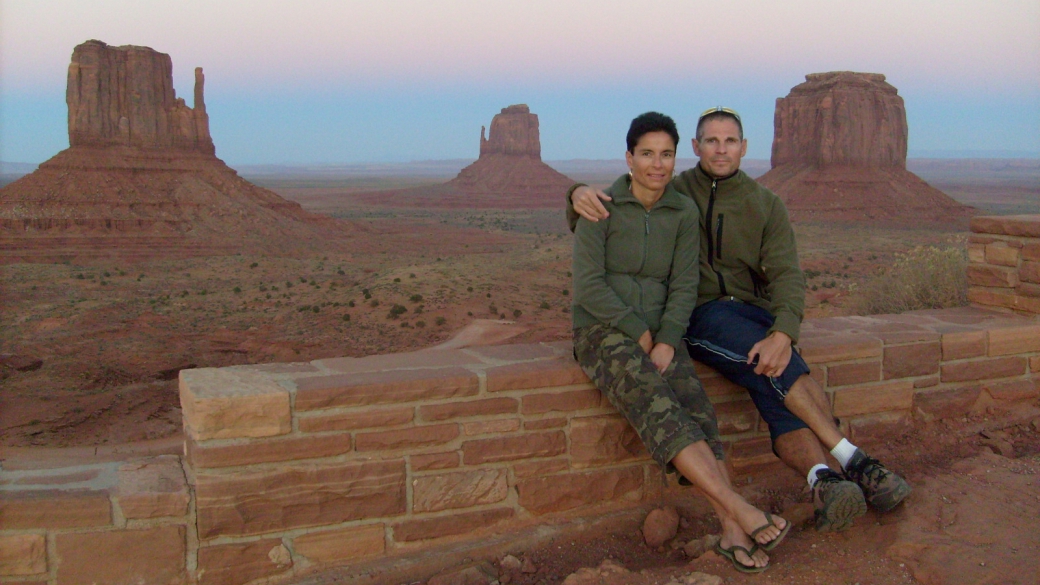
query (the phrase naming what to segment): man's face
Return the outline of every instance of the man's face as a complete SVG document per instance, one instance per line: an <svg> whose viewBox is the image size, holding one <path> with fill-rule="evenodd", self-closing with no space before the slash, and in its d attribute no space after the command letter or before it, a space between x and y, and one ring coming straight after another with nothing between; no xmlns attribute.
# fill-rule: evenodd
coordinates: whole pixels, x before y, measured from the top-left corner
<svg viewBox="0 0 1040 585"><path fill-rule="evenodd" d="M718 118L707 121L703 126L701 139L693 139L693 146L695 154L699 157L702 169L714 178L726 177L736 172L739 168L741 158L746 154L747 141L740 138L740 130L736 122L729 118Z"/></svg>

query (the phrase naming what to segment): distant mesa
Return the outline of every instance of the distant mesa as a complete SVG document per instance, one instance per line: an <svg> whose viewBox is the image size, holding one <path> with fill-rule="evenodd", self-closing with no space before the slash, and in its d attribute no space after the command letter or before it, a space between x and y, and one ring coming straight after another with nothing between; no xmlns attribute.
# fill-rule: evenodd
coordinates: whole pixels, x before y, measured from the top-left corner
<svg viewBox="0 0 1040 585"><path fill-rule="evenodd" d="M574 181L541 161L541 154L538 116L532 113L527 105L520 104L504 108L492 119L490 131L485 139L485 127L481 128L479 156L478 160L461 170L458 176L446 184L450 187L471 195L484 196L527 197L531 206L541 206L546 199L559 206L564 194Z"/></svg>
<svg viewBox="0 0 1040 585"><path fill-rule="evenodd" d="M328 248L331 242L347 235L346 224L310 213L270 191L251 184L216 157L203 95L204 79L201 67L195 70L194 108L177 98L173 89L171 57L147 47L109 45L92 39L76 47L69 67L67 91L69 147L40 165L37 170L0 189L0 262L83 260L102 257L134 259L223 254L244 251L283 254L308 249Z"/></svg>
<svg viewBox="0 0 1040 585"><path fill-rule="evenodd" d="M962 205L906 170L908 131L904 101L880 73L828 72L806 75L806 81L794 87L786 97L777 99L770 171L757 180L783 198L793 220L864 220L941 222L964 219L975 213L973 208Z"/></svg>
<svg viewBox="0 0 1040 585"><path fill-rule="evenodd" d="M400 207L477 208L513 209L561 207L567 189L576 182L541 161L541 154L538 115L531 113L527 105L519 104L506 107L493 117L490 128L481 127L478 159L461 170L456 177L445 183L436 185L350 194L351 199L363 204Z"/></svg>

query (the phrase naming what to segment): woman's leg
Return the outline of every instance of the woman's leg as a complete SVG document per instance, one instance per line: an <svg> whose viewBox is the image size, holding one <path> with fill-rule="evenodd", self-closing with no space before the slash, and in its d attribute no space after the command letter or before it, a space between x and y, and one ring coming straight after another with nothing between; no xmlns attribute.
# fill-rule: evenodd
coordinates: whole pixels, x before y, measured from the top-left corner
<svg viewBox="0 0 1040 585"><path fill-rule="evenodd" d="M778 517L773 518L775 525L769 526L765 513L751 505L732 489L729 483L728 476L721 467L705 441L699 441L684 448L671 462L676 468L711 500L714 506L721 508L729 518L733 520L745 534L749 535L764 526L768 527L759 531L755 538L758 545L765 545L779 536L787 524L786 520Z"/></svg>

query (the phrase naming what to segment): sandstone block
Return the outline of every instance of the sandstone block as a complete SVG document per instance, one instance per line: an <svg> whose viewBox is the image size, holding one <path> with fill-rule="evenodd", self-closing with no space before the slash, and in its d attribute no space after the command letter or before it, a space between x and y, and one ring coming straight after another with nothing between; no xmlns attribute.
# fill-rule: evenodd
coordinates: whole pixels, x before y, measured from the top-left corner
<svg viewBox="0 0 1040 585"><path fill-rule="evenodd" d="M285 461L290 461L334 456L350 452L351 448L350 436L346 434L315 436L291 436L260 441L256 440L240 441L233 444L215 445L198 443L189 438L186 442L189 461L196 468L209 468L228 467Z"/></svg>
<svg viewBox="0 0 1040 585"><path fill-rule="evenodd" d="M590 383L588 378L573 359L556 359L522 363L496 367L487 370L487 390L491 392L537 388L546 388Z"/></svg>
<svg viewBox="0 0 1040 585"><path fill-rule="evenodd" d="M885 346L883 354L883 361L884 379L889 379L921 376L938 373L941 354L941 346L939 342L896 346Z"/></svg>
<svg viewBox="0 0 1040 585"><path fill-rule="evenodd" d="M500 419L462 423L463 435L468 436L473 436L487 434L498 434L507 433L520 430L522 422L518 419Z"/></svg>
<svg viewBox="0 0 1040 585"><path fill-rule="evenodd" d="M549 460L538 460L516 463L513 467L514 474L516 478L520 478L544 475L550 475L569 470L570 467L566 459L553 459Z"/></svg>
<svg viewBox="0 0 1040 585"><path fill-rule="evenodd" d="M1033 372L1040 372L1040 356L1035 356L1030 358L1030 370Z"/></svg>
<svg viewBox="0 0 1040 585"><path fill-rule="evenodd" d="M1014 288L1019 282L1019 275L1018 271L1014 269L988 265L969 265L967 268L967 275L969 284L975 286L998 287L1003 287Z"/></svg>
<svg viewBox="0 0 1040 585"><path fill-rule="evenodd" d="M535 420L524 420L524 429L529 431L550 429L567 427L568 419L560 417L562 418L550 418Z"/></svg>
<svg viewBox="0 0 1040 585"><path fill-rule="evenodd" d="M478 378L474 373L460 367L434 369L398 370L304 378L297 380L296 410L303 411L340 406L364 406L376 404L389 404L477 395L479 388Z"/></svg>
<svg viewBox="0 0 1040 585"><path fill-rule="evenodd" d="M974 263L985 263L985 245L981 243L968 243L967 249L969 262Z"/></svg>
<svg viewBox="0 0 1040 585"><path fill-rule="evenodd" d="M983 389L987 391L993 399L1003 401L1008 401L1029 400L1040 396L1040 379L1025 380L1018 380L995 383L991 382L983 384Z"/></svg>
<svg viewBox="0 0 1040 585"><path fill-rule="evenodd" d="M969 331L967 332L955 332L942 334L942 361L950 361L986 355L988 334L986 331Z"/></svg>
<svg viewBox="0 0 1040 585"><path fill-rule="evenodd" d="M988 356L996 356L1040 352L1040 325L1029 325L1028 326L992 329L988 333Z"/></svg>
<svg viewBox="0 0 1040 585"><path fill-rule="evenodd" d="M533 394L527 395L522 398L522 413L526 415L541 414L554 411L569 412L584 410L598 407L602 396L601 392L597 388L585 389L551 393Z"/></svg>
<svg viewBox="0 0 1040 585"><path fill-rule="evenodd" d="M643 485L643 471L641 465L625 468L527 478L518 481L516 487L519 497L519 503L523 508L536 515L567 510L582 506L616 500L641 489Z"/></svg>
<svg viewBox="0 0 1040 585"><path fill-rule="evenodd" d="M970 303L986 306L1001 307L1010 309L1014 309L1018 306L1018 301L1015 295L1007 289L974 287L969 287L967 297Z"/></svg>
<svg viewBox="0 0 1040 585"><path fill-rule="evenodd" d="M912 382L899 380L875 385L844 388L834 392L834 401L833 412L835 416L841 417L880 412L908 410L912 406L914 391Z"/></svg>
<svg viewBox="0 0 1040 585"><path fill-rule="evenodd" d="M164 526L149 529L57 534L55 538L57 555L62 559L57 568L57 583L61 585L92 585L100 583L125 584L148 583L178 585L186 581L186 530L184 526Z"/></svg>
<svg viewBox="0 0 1040 585"><path fill-rule="evenodd" d="M459 436L459 428L457 424L442 424L436 425L421 426L398 430L362 433L358 433L355 439L357 452L415 448L446 443L451 441Z"/></svg>
<svg viewBox="0 0 1040 585"><path fill-rule="evenodd" d="M966 416L971 410L980 395L981 389L978 385L953 388L939 388L916 392L914 396L914 405L915 409L938 419L960 417Z"/></svg>
<svg viewBox="0 0 1040 585"><path fill-rule="evenodd" d="M536 343L512 344L490 346L480 346L467 348L467 352L474 354L489 361L526 361L553 358L563 355L570 355L570 350L564 351L554 347L550 344Z"/></svg>
<svg viewBox="0 0 1040 585"><path fill-rule="evenodd" d="M828 365L826 369L828 378L827 386L831 387L880 381L881 377L881 363L877 361L851 363Z"/></svg>
<svg viewBox="0 0 1040 585"><path fill-rule="evenodd" d="M417 513L463 508L496 503L505 499L507 495L507 471L503 469L491 469L449 473L418 477L413 482L413 511Z"/></svg>
<svg viewBox="0 0 1040 585"><path fill-rule="evenodd" d="M574 418L571 422L571 445L570 450L573 467L580 469L648 459L649 456L639 437L629 423L620 414Z"/></svg>
<svg viewBox="0 0 1040 585"><path fill-rule="evenodd" d="M188 513L189 493L186 479L178 456L167 455L136 462L127 463L119 467L118 482L115 498L125 518L133 519L178 516L183 516Z"/></svg>
<svg viewBox="0 0 1040 585"><path fill-rule="evenodd" d="M453 468L458 467L460 458L458 452L451 452L424 454L416 454L408 456L412 471L422 471Z"/></svg>
<svg viewBox="0 0 1040 585"><path fill-rule="evenodd" d="M863 335L838 334L834 335L817 337L799 340L799 347L803 358L809 364L867 359L881 357L882 353L882 344L880 339Z"/></svg>
<svg viewBox="0 0 1040 585"><path fill-rule="evenodd" d="M1021 256L1023 260L1032 261L1040 261L1040 242L1034 242L1025 243L1021 251Z"/></svg>
<svg viewBox="0 0 1040 585"><path fill-rule="evenodd" d="M110 525L112 521L110 500L107 493L92 491L74 491L45 490L22 492L0 491L0 525L6 530L28 530L97 527Z"/></svg>
<svg viewBox="0 0 1040 585"><path fill-rule="evenodd" d="M926 388L938 385L940 383L940 379L938 375L920 378L913 380L913 385L915 389L919 389Z"/></svg>
<svg viewBox="0 0 1040 585"><path fill-rule="evenodd" d="M1020 250L1010 246L1005 242L1001 241L986 245L985 254L986 263L1000 266L1017 267L1020 256Z"/></svg>
<svg viewBox="0 0 1040 585"><path fill-rule="evenodd" d="M239 585L266 577L270 577L289 570L292 566L291 559L287 562L283 553L285 549L281 539L270 538L252 542L199 547L197 578L199 585Z"/></svg>
<svg viewBox="0 0 1040 585"><path fill-rule="evenodd" d="M516 398L498 397L494 398L452 403L420 406L419 410L422 420L431 422L459 418L494 415L499 414L513 414L519 412L519 402Z"/></svg>
<svg viewBox="0 0 1040 585"><path fill-rule="evenodd" d="M732 382L718 374L712 371L709 375L700 377L703 386L708 397L712 399L720 398L739 397L747 396L747 391L742 387Z"/></svg>
<svg viewBox="0 0 1040 585"><path fill-rule="evenodd" d="M271 469L252 469L224 474L198 473L196 480L196 501L199 537L204 540L225 536L259 534L309 526L323 526L367 518L397 515L405 512L405 468L403 460L318 465L286 464Z"/></svg>
<svg viewBox="0 0 1040 585"><path fill-rule="evenodd" d="M1010 215L1008 216L977 216L971 219L971 232L1033 238L1040 237L1040 219L1035 215Z"/></svg>
<svg viewBox="0 0 1040 585"><path fill-rule="evenodd" d="M396 542L406 542L438 538L463 534L487 527L515 516L515 511L511 508L497 508L487 510L459 513L432 518L414 519L393 524L393 537Z"/></svg>
<svg viewBox="0 0 1040 585"><path fill-rule="evenodd" d="M1040 283L1040 262L1032 261L1027 261L1022 263L1018 275L1021 281L1032 283Z"/></svg>
<svg viewBox="0 0 1040 585"><path fill-rule="evenodd" d="M720 432L723 436L742 433L755 430L758 419L758 412L753 402L749 400L740 400L718 403L714 405Z"/></svg>
<svg viewBox="0 0 1040 585"><path fill-rule="evenodd" d="M0 576L4 577L37 575L48 571L46 538L44 534L15 534L13 535L0 535Z"/></svg>
<svg viewBox="0 0 1040 585"><path fill-rule="evenodd" d="M180 371L180 397L185 428L188 434L197 441L219 439L274 436L288 433L291 429L290 400L288 391L265 374L253 371L211 368Z"/></svg>
<svg viewBox="0 0 1040 585"><path fill-rule="evenodd" d="M550 457L562 454L566 451L566 435L561 431L554 432L530 433L515 436L483 439L467 441L462 444L463 460L464 465L477 465L496 462L541 457Z"/></svg>
<svg viewBox="0 0 1040 585"><path fill-rule="evenodd" d="M906 432L913 423L909 412L883 412L854 417L850 419L849 424L852 441L858 444L868 444L872 441L881 441Z"/></svg>
<svg viewBox="0 0 1040 585"><path fill-rule="evenodd" d="M325 563L347 561L352 562L382 556L385 552L385 525L380 523L351 527L346 529L307 533L295 538L293 543L295 551L312 562Z"/></svg>
<svg viewBox="0 0 1040 585"><path fill-rule="evenodd" d="M481 360L460 350L446 349L439 349L365 356L360 358L347 357L316 360L312 364L337 372L348 374L355 374L379 372L406 369L431 369L453 367L463 367L482 364Z"/></svg>
<svg viewBox="0 0 1040 585"><path fill-rule="evenodd" d="M1021 375L1026 373L1026 359L1022 357L1004 357L1000 358L982 359L941 365L941 378L943 383L972 381L1001 378Z"/></svg>
<svg viewBox="0 0 1040 585"><path fill-rule="evenodd" d="M322 414L314 416L299 416L298 421L298 427L300 431L305 432L343 431L384 427L391 427L409 423L414 420L414 408L409 407L405 408L373 409L357 412Z"/></svg>

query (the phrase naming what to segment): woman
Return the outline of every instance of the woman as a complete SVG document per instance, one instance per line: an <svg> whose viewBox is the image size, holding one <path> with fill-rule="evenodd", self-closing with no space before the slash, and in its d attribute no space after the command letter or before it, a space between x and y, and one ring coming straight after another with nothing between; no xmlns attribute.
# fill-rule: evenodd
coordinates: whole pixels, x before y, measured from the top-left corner
<svg viewBox="0 0 1040 585"><path fill-rule="evenodd" d="M653 458L670 471L677 471L707 495L721 520L723 532L717 551L728 558L739 571L762 572L769 561L765 551L775 547L789 530L789 524L750 505L732 489L725 467L714 410L700 383L682 341L697 296L699 235L699 215L694 203L670 187L679 137L674 121L660 113L650 112L633 119L628 134L626 160L631 171L606 190L613 200L606 203L610 217L595 223L580 219L576 227L573 260L574 294L573 319L575 356L586 373L636 429Z"/></svg>

